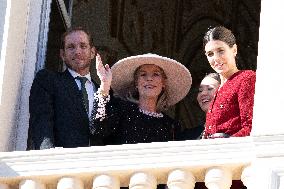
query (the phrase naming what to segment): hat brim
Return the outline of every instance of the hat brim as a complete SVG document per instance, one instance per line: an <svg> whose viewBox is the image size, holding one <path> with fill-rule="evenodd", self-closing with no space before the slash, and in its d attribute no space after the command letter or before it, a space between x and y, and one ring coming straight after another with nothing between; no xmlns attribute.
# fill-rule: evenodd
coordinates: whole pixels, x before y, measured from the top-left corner
<svg viewBox="0 0 284 189"><path fill-rule="evenodd" d="M190 73L188 69L183 65L175 60L165 57L160 56L155 54L142 54L144 55L131 56L120 60L111 67L112 75L113 77L111 86L115 94L122 97L125 97L127 91L133 86L134 80L134 73L137 68L142 65L147 64L151 64L156 65L162 68L167 77L166 83L167 97L167 104L170 106L174 105L185 97L189 91L192 83L192 78Z"/></svg>

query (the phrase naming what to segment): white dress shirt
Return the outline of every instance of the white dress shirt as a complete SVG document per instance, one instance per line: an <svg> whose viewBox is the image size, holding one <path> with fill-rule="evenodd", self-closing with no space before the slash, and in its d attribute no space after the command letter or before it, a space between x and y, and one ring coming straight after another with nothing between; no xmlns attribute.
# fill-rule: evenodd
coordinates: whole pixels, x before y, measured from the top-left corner
<svg viewBox="0 0 284 189"><path fill-rule="evenodd" d="M83 76L79 74L73 70L72 70L68 68L68 70L73 77L74 78L79 89L80 91L81 89L81 82L77 79L75 79L77 76L81 77L85 77L87 78L87 82L85 83L85 87L87 91L89 104L89 116L90 118L93 109L94 95L94 94L97 90L94 84L91 79L90 73L87 73L89 74Z"/></svg>

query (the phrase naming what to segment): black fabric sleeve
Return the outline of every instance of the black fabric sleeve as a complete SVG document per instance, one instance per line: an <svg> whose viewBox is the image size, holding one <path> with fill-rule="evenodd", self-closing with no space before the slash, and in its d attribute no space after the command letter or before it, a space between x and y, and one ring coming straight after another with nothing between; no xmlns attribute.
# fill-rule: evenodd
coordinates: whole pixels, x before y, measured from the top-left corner
<svg viewBox="0 0 284 189"><path fill-rule="evenodd" d="M29 110L30 114L29 125L28 147L27 148L28 150L33 149L46 149L54 147L54 134L53 132L54 128L54 124L53 91L53 81L54 77L52 73L46 70L42 70L37 73L32 85L30 92L29 103Z"/></svg>
<svg viewBox="0 0 284 189"><path fill-rule="evenodd" d="M98 100L94 100L94 106L90 122L91 134L95 136L104 138L110 136L110 135L115 133L118 128L120 124L120 120L126 112L128 108L127 105L129 102L120 99L113 96L110 96L110 101L102 104ZM105 110L101 111L101 106L104 106Z"/></svg>

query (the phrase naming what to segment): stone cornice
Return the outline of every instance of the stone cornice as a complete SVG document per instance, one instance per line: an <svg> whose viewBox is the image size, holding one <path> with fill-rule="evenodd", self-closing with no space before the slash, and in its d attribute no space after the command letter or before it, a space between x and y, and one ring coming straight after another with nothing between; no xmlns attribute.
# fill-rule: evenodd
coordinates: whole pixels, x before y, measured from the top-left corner
<svg viewBox="0 0 284 189"><path fill-rule="evenodd" d="M59 148L35 151L24 151L6 152L0 153L0 180L14 179L22 177L28 178L31 177L37 177L44 178L49 176L58 177L62 175L72 175L83 174L91 176L102 173L116 175L124 175L127 177L137 171L150 171L153 175L166 175L170 171L179 168L192 172L195 176L197 180L203 180L206 169L213 166L222 166L233 170L233 179L240 179L240 172L243 167L251 163L255 156L253 143L251 137L235 138L224 139L185 141L176 141L164 143L157 143L133 144L106 146L98 146L82 148L67 149ZM165 176L161 176L161 180L165 180Z"/></svg>
<svg viewBox="0 0 284 189"><path fill-rule="evenodd" d="M258 158L264 158L279 157L283 157L284 155L284 135L265 135L261 136L254 136L253 139L255 147L255 151L257 159Z"/></svg>

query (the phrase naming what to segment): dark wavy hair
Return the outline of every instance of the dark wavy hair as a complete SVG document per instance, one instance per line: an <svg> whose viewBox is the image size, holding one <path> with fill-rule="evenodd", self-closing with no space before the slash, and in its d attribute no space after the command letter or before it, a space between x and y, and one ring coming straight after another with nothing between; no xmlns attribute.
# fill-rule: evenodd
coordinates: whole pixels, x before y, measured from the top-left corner
<svg viewBox="0 0 284 189"><path fill-rule="evenodd" d="M207 31L204 36L203 41L203 47L210 41L215 40L219 40L225 42L228 46L232 48L235 43L236 45L236 39L234 35L231 30L230 30L223 26L217 26Z"/></svg>

